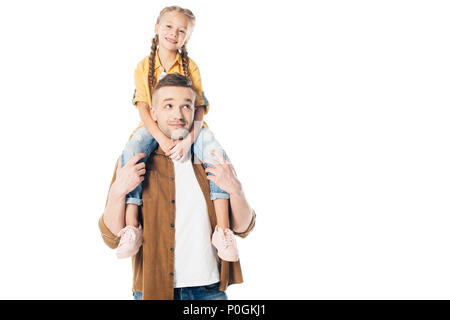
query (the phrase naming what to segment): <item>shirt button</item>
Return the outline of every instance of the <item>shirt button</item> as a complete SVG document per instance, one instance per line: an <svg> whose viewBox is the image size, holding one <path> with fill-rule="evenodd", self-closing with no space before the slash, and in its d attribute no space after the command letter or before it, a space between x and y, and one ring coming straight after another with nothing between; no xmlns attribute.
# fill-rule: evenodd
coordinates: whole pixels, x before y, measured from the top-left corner
<svg viewBox="0 0 450 320"><path fill-rule="evenodd" d="M172 253L174 249L172 248L170 248L170 250Z"/></svg>
<svg viewBox="0 0 450 320"><path fill-rule="evenodd" d="M174 224L170 224L170 227L173 228L174 226Z"/></svg>
<svg viewBox="0 0 450 320"><path fill-rule="evenodd" d="M170 180L173 181L175 179L172 177L170 177Z"/></svg>
<svg viewBox="0 0 450 320"><path fill-rule="evenodd" d="M171 200L171 203L175 203L175 200Z"/></svg>
<svg viewBox="0 0 450 320"><path fill-rule="evenodd" d="M171 271L169 275L171 276L174 276L174 273L172 272Z"/></svg>

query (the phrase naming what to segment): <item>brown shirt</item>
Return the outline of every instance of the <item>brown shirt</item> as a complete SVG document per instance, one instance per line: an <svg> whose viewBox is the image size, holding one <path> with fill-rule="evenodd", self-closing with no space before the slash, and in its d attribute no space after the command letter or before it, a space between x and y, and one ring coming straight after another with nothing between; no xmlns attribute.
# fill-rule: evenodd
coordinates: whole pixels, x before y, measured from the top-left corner
<svg viewBox="0 0 450 320"><path fill-rule="evenodd" d="M143 227L143 244L138 253L132 258L133 278L133 290L143 291L143 299L157 299L172 300L174 291L175 217L176 208L175 193L174 169L172 160L164 155L163 150L159 147L149 158L146 165L147 171L143 186L142 198L143 204L140 208L140 220ZM219 290L225 291L228 285L239 283L243 282L240 262L229 262L219 259L220 283ZM194 172L207 203L207 209L212 231L216 224L216 216L214 206L210 196L209 181L202 165L198 160L193 163ZM102 215L99 221L99 226L104 242L114 250L118 245L120 238L116 237L104 224ZM246 231L241 233L234 234L244 238L254 229L256 215L252 210L252 219ZM115 179L116 166L111 184ZM192 160L196 157L192 153Z"/></svg>

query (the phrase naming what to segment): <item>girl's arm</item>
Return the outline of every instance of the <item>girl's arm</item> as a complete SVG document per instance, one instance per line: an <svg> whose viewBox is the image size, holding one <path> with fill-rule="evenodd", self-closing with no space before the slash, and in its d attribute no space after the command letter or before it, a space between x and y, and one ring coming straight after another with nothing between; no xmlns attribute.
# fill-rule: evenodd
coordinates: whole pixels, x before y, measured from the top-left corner
<svg viewBox="0 0 450 320"><path fill-rule="evenodd" d="M203 124L203 119L205 108L202 106L196 107L194 115L194 121L190 131L186 139L174 141L174 146L166 155L175 160L182 160L188 155L192 145L195 141L199 134L202 128Z"/></svg>
<svg viewBox="0 0 450 320"><path fill-rule="evenodd" d="M191 75L191 79L196 92L196 102L199 106L196 107L194 118L194 125L190 132L190 137L193 144L198 136L203 125L203 118L209 109L209 104L204 95L203 90L200 72L198 67L194 61L191 58L189 61L189 66Z"/></svg>
<svg viewBox="0 0 450 320"><path fill-rule="evenodd" d="M203 119L205 111L205 106L196 107L196 108L194 116L194 122L192 127L190 133L189 132L191 144L193 144L198 136L202 128L203 124Z"/></svg>
<svg viewBox="0 0 450 320"><path fill-rule="evenodd" d="M166 154L175 144L173 141L162 132L157 124L153 119L150 114L150 106L146 102L138 101L137 106L141 120L142 120L147 130L159 144L163 150Z"/></svg>

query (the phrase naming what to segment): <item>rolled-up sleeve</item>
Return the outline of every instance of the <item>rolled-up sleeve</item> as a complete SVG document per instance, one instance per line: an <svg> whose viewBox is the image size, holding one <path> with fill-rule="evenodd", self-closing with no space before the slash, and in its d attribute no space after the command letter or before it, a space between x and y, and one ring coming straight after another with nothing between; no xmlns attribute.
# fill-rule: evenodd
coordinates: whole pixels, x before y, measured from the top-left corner
<svg viewBox="0 0 450 320"><path fill-rule="evenodd" d="M247 237L250 232L254 229L255 225L256 218L256 214L253 208L252 210L252 217L248 227L247 227L246 231L238 233L234 232L235 235L240 237L243 238Z"/></svg>
<svg viewBox="0 0 450 320"><path fill-rule="evenodd" d="M206 115L209 111L210 106L208 100L207 100L203 90L201 77L199 69L195 62L191 59L190 58L189 65L189 70L191 74L192 83L196 93L196 101L195 105L198 106L204 106L205 110L204 114Z"/></svg>
<svg viewBox="0 0 450 320"><path fill-rule="evenodd" d="M134 77L135 83L135 91L133 99L133 104L136 105L138 101L142 101L148 103L149 103L150 99L149 99L147 91L148 81L148 70L146 73L145 63L148 58L144 58L143 60L139 62L136 68Z"/></svg>
<svg viewBox="0 0 450 320"><path fill-rule="evenodd" d="M117 248L118 244L119 244L120 238L113 234L105 224L104 221L104 214L102 214L99 220L98 224L102 238L106 245L113 249ZM108 200L111 187L116 178L116 172L118 165L118 161L120 161L119 158L116 162L115 167L113 172L113 176L111 180L110 187L105 205L105 207L106 207Z"/></svg>
<svg viewBox="0 0 450 320"><path fill-rule="evenodd" d="M103 240L107 246L113 249L117 248L118 244L119 244L120 238L113 234L106 226L103 219L103 215L99 218L99 223L98 223L101 234Z"/></svg>

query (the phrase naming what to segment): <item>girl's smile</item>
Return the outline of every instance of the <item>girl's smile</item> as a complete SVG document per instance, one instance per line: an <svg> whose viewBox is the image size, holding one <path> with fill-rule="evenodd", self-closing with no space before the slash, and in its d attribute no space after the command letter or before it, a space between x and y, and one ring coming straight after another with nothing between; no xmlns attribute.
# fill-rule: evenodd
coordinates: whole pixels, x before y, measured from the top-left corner
<svg viewBox="0 0 450 320"><path fill-rule="evenodd" d="M189 33L190 27L188 18L183 14L175 12L168 12L161 18L160 22L155 25L155 31L158 35L159 40L159 44L166 49L171 51L175 51L179 49L186 44L189 37Z"/></svg>

